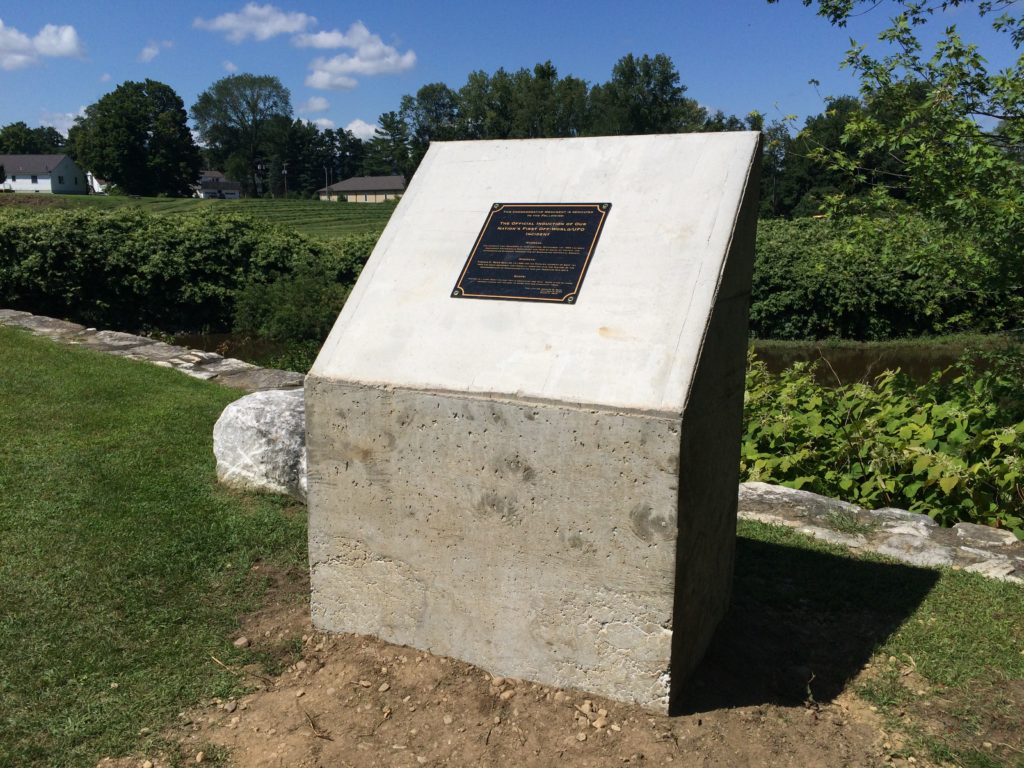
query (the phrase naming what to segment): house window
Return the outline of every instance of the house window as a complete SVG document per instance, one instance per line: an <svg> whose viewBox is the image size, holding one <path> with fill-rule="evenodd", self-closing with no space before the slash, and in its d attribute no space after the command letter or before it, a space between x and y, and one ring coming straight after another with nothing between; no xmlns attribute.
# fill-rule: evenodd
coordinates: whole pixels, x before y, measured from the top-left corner
<svg viewBox="0 0 1024 768"><path fill-rule="evenodd" d="M12 175L11 177L11 181L14 182L18 181L17 180L17 176L16 175Z"/></svg>
<svg viewBox="0 0 1024 768"><path fill-rule="evenodd" d="M62 185L64 184L64 177L62 176L58 176L58 183Z"/></svg>
<svg viewBox="0 0 1024 768"><path fill-rule="evenodd" d="M32 175L31 178L31 183L33 184L37 184L38 182L38 178L36 175Z"/></svg>

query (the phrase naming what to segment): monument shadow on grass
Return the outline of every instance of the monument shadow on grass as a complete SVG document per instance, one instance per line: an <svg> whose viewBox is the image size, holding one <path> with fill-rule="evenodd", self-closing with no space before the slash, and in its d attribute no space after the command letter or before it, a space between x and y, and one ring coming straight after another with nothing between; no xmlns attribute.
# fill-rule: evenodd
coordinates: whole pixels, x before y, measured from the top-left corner
<svg viewBox="0 0 1024 768"><path fill-rule="evenodd" d="M810 699L823 704L834 699L870 659L875 650L913 614L940 577L936 570L861 560L738 537L733 600L700 665L674 698L670 715L692 714L722 708L768 704L795 706Z"/></svg>

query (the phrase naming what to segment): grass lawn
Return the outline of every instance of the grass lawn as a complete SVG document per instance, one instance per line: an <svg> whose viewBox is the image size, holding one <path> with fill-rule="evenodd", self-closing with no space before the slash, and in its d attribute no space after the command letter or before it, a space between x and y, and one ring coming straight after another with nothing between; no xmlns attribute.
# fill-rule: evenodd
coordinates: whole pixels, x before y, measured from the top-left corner
<svg viewBox="0 0 1024 768"><path fill-rule="evenodd" d="M366 204L346 203L333 203L315 200L244 199L235 201L203 200L192 198L134 198L123 196L80 195L0 195L0 204L39 207L92 207L106 209L137 205L154 214L169 215L192 212L202 209L245 213L302 233L319 237L335 237L351 234L382 231L395 208L395 203Z"/></svg>
<svg viewBox="0 0 1024 768"><path fill-rule="evenodd" d="M254 564L305 568L305 510L277 497L233 494L217 486L211 444L212 425L224 406L241 393L190 379L174 371L63 346L0 326L0 766L93 766L102 755L126 753L139 745L141 728L157 731L189 702L230 691L237 681L211 660L211 655L229 664L243 656L230 643L237 616L255 604L261 591L261 578Z"/></svg>
<svg viewBox="0 0 1024 768"><path fill-rule="evenodd" d="M982 768L1024 765L1024 588L961 571L915 568L871 555L856 556L842 548L816 541L787 528L740 521L732 607L709 652L710 668L726 670L725 679L742 679L740 699L712 700L708 704L733 706L768 700L824 702L850 686L882 715L890 732L901 735L891 750L897 756L926 755L937 764ZM779 686L779 679L794 674L799 677ZM712 678L704 686L707 690L723 681Z"/></svg>
<svg viewBox="0 0 1024 768"><path fill-rule="evenodd" d="M212 425L224 406L240 394L157 367L76 349L0 326L0 766L93 766L101 756L143 752L161 730L177 713L204 698L228 694L238 682L210 657L231 665L253 660L229 642L238 617L259 602L264 569L305 567L305 510L280 498L227 492L216 485L211 447ZM795 701L826 700L852 685L907 739L908 750L962 766L1014 765L1024 746L1019 717L1024 708L1024 589L961 572L918 569L849 554L781 528L749 523L741 524L733 607L702 668L693 702L698 707L740 706L779 699L778 677L789 674ZM724 688L714 675L733 681L727 703L713 698Z"/></svg>

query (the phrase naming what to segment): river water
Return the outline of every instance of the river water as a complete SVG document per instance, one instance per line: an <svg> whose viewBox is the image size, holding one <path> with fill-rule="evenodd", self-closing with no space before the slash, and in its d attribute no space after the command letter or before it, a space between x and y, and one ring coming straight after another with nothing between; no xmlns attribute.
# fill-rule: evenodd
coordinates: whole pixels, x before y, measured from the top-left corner
<svg viewBox="0 0 1024 768"><path fill-rule="evenodd" d="M962 357L968 348L966 342L956 341L944 344L933 341L918 343L904 341L871 343L843 342L820 343L755 341L751 344L759 359L765 362L771 372L778 373L798 362L818 362L817 375L819 382L826 385L846 384L858 381L869 381L886 370L899 369L917 382L926 382L934 372L946 369ZM174 337L174 343L192 348L211 351L262 365L271 365L290 350L287 343L269 341L237 334L185 334Z"/></svg>

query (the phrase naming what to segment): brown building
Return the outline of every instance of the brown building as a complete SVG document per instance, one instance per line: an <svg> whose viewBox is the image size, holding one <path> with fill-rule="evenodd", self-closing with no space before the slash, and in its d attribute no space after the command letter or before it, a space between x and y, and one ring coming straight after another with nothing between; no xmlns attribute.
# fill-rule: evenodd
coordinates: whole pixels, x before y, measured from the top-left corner
<svg viewBox="0 0 1024 768"><path fill-rule="evenodd" d="M375 176L353 177L318 190L319 199L323 200L353 202L382 202L400 198L405 191L405 178L399 174L392 176Z"/></svg>

